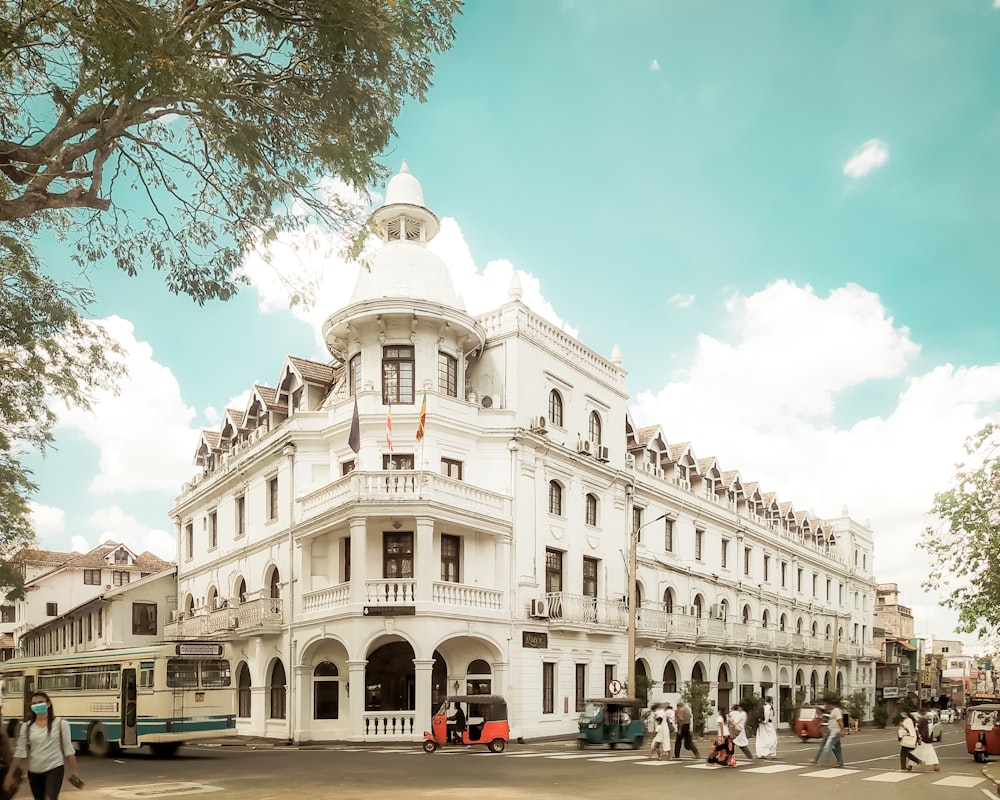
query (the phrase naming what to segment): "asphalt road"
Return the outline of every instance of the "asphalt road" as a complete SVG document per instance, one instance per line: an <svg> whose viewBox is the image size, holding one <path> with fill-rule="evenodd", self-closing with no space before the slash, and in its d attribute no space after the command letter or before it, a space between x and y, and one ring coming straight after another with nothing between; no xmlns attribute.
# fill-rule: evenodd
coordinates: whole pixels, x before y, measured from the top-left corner
<svg viewBox="0 0 1000 800"><path fill-rule="evenodd" d="M393 798L516 800L564 798L613 800L655 795L695 796L720 792L745 799L801 800L803 792L830 794L876 792L879 800L981 799L985 794L996 799L995 786L965 751L961 727L946 726L944 740L938 747L941 772L899 774L895 729L856 733L844 739L845 769L809 766L817 746L786 735L779 740L779 760L746 764L742 759L738 770L704 766L702 760L648 761L644 750L592 748L581 752L573 741L510 744L504 754L490 754L483 748L453 748L426 755L418 744L385 746L347 745L292 747L206 745L185 746L174 759L157 759L140 750L104 760L82 755L79 768L88 785L80 792L67 785L62 796L68 800L211 795L214 799L296 800ZM708 749L707 741L700 745L703 755Z"/></svg>

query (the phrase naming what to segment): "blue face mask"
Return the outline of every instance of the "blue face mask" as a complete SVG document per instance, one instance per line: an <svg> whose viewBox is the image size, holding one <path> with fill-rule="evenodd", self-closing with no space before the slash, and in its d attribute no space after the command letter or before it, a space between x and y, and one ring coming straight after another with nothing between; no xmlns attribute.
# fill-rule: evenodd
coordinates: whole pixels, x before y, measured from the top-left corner
<svg viewBox="0 0 1000 800"><path fill-rule="evenodd" d="M31 709L36 715L44 713L48 710L48 706L46 703L37 703L31 705Z"/></svg>

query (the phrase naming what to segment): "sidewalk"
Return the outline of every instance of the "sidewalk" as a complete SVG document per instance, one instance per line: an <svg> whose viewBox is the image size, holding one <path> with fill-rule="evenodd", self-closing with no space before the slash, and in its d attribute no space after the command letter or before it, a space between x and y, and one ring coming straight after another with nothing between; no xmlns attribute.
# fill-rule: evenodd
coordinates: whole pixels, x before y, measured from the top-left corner
<svg viewBox="0 0 1000 800"><path fill-rule="evenodd" d="M1000 763L994 762L989 762L983 767L982 772L984 776L993 783L996 788L998 795L1000 795Z"/></svg>

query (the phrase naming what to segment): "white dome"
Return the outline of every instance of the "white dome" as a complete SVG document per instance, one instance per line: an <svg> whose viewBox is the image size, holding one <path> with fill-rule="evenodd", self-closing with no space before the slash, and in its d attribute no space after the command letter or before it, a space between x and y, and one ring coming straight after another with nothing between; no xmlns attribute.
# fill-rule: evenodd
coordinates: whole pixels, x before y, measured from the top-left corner
<svg viewBox="0 0 1000 800"><path fill-rule="evenodd" d="M421 187L417 179L410 174L406 163L404 160L400 172L389 181L386 191L385 205L403 204L424 207L424 200Z"/></svg>
<svg viewBox="0 0 1000 800"><path fill-rule="evenodd" d="M450 272L442 259L427 249L407 242L398 241L385 244L373 255L368 269L360 269L351 299L351 304L387 298L409 298L421 300L464 311L464 303L455 290Z"/></svg>

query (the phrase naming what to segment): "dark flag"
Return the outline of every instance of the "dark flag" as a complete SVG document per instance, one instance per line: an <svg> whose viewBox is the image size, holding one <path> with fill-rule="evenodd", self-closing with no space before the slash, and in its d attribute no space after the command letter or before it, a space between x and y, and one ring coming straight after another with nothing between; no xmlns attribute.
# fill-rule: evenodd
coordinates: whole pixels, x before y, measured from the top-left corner
<svg viewBox="0 0 1000 800"><path fill-rule="evenodd" d="M352 421L351 426L348 443L352 450L357 454L360 449L360 423L358 406L356 397L355 397Z"/></svg>

